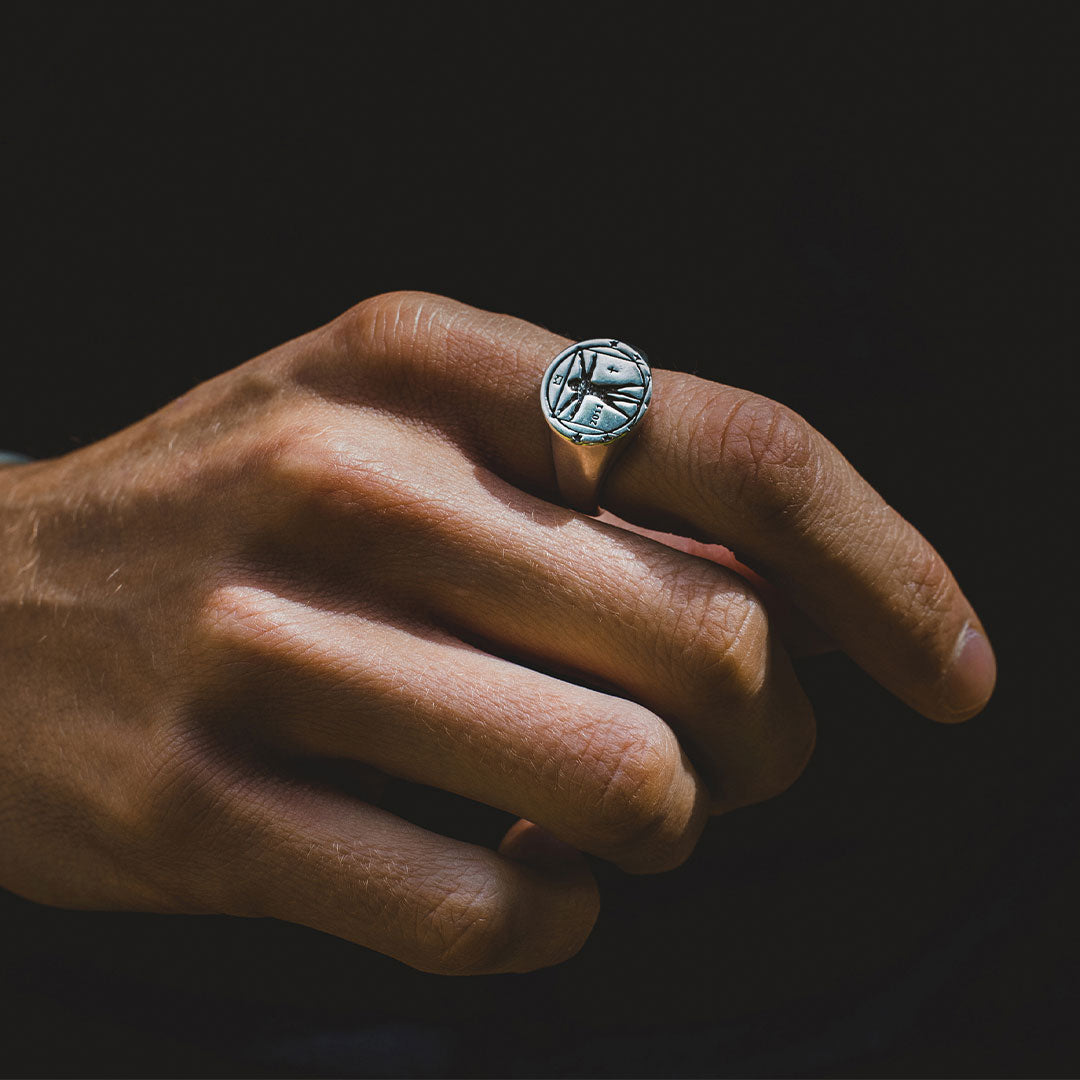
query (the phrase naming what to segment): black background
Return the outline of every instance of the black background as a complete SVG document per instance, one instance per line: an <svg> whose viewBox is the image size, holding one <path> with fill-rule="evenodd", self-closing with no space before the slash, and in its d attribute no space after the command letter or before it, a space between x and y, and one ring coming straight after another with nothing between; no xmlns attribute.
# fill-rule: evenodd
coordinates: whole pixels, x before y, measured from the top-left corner
<svg viewBox="0 0 1080 1080"><path fill-rule="evenodd" d="M3 17L3 196L7 237L0 445L41 457L62 453L133 422L194 384L390 288L422 288L525 317L576 339L610 333L644 348L655 362L768 393L804 413L942 551L985 621L999 654L999 692L979 720L951 729L914 716L839 656L805 662L800 669L819 715L819 750L802 780L781 798L712 823L694 860L671 875L632 880L598 865L606 905L592 941L575 961L538 975L449 981L421 975L347 944L284 924L53 911L3 896L5 1070L14 1073L613 1075L1076 1075L1075 1005L1076 706L1064 683L1074 665L1068 463L1073 437L1074 179L1065 166L1075 134L1075 18L1070 5L865 4L651 5L36 4L6 6ZM504 820L431 793L397 789L392 805L434 826L494 843Z"/></svg>

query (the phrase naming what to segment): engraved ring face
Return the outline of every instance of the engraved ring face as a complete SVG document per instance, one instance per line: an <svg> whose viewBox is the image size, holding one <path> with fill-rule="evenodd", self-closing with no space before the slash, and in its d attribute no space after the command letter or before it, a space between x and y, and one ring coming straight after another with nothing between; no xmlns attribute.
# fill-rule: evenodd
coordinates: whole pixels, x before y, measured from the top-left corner
<svg viewBox="0 0 1080 1080"><path fill-rule="evenodd" d="M652 381L650 367L642 353L614 339L593 339L574 344L563 351L551 362L542 380L541 401L544 417L555 432L578 444L608 443L627 435L643 417L651 398Z"/></svg>

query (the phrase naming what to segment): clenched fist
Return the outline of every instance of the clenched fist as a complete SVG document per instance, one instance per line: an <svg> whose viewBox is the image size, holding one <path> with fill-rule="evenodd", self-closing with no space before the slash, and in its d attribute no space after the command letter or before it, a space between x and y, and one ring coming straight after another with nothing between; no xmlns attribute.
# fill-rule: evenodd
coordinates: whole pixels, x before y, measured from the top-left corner
<svg viewBox="0 0 1080 1080"><path fill-rule="evenodd" d="M669 869L689 856L708 816L773 796L796 780L814 747L814 718L788 658L811 635L832 640L892 692L935 721L963 720L981 709L993 688L994 658L970 606L933 548L877 495L824 437L779 403L686 375L657 370L651 413L605 485L606 520L561 508L537 389L546 364L568 342L527 323L421 293L373 298L325 326L213 380L124 432L62 458L0 471L0 885L38 902L70 907L275 916L336 934L435 973L525 971L565 960L583 945L599 903L583 850L638 873ZM388 775L442 788L521 816L496 852L436 835L378 809L381 780ZM356 763L347 793L312 763ZM769 583L741 568L731 548Z"/></svg>

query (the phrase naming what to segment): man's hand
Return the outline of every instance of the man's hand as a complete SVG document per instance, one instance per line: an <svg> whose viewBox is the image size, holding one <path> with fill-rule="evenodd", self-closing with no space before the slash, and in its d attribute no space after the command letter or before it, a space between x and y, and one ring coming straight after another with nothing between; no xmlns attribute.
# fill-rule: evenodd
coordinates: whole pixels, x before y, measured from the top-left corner
<svg viewBox="0 0 1080 1080"><path fill-rule="evenodd" d="M700 544L726 544L892 692L935 721L963 720L980 710L993 688L994 660L974 614L939 555L867 485L827 440L777 402L678 373L657 371L649 418L606 482L605 505L624 522L690 539L666 541L560 508L537 386L548 361L568 342L529 324L421 293L370 299L328 325L215 379L121 434L62 458L0 472L0 884L36 901L64 906L273 916L319 928L437 973L524 971L563 961L581 947L597 915L597 890L579 848L637 873L669 869L688 857L708 816L779 794L801 774L814 745L814 719L788 659L797 628L781 636L751 581ZM379 777L387 774L445 789L520 815L497 853L430 833L377 808ZM370 803L312 779L312 760L364 765Z"/></svg>

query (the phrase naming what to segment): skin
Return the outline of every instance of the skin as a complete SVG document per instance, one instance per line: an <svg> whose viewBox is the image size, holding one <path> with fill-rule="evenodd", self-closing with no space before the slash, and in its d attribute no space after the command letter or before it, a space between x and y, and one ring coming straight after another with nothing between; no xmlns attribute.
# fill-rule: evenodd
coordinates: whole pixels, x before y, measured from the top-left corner
<svg viewBox="0 0 1080 1080"><path fill-rule="evenodd" d="M835 447L787 408L749 392L659 370L649 416L605 485L606 515L595 520L561 508L536 389L545 366L569 341L524 322L425 294L395 293L367 300L331 323L212 380L124 432L59 459L0 470L0 641L0 884L31 900L65 907L270 916L305 924L388 954L425 971L453 974L533 970L565 960L583 946L597 916L598 894L582 850L636 872L664 871L688 858L709 816L779 795L802 773L814 746L814 718L789 656L838 644L890 691L934 721L961 721L980 711L994 687L994 659L973 611L935 550L857 475ZM394 817L376 805L387 774L446 789L519 815L497 852L442 837ZM328 781L325 762L347 763L348 784Z"/></svg>

